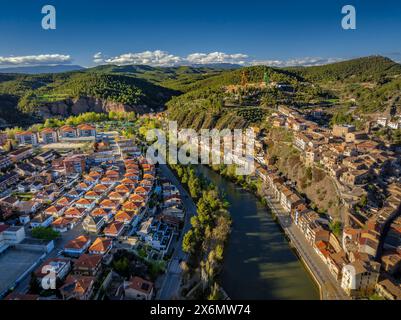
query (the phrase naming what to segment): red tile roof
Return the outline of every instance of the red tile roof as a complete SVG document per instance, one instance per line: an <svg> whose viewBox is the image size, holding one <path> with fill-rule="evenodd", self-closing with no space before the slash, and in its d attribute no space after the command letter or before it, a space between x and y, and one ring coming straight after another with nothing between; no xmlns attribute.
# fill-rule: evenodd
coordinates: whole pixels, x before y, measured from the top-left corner
<svg viewBox="0 0 401 320"><path fill-rule="evenodd" d="M104 230L104 234L108 234L115 235L119 234L120 230L124 228L124 224L122 222L116 221L107 226Z"/></svg>
<svg viewBox="0 0 401 320"><path fill-rule="evenodd" d="M83 235L81 235L67 243L65 246L65 248L70 249L82 249L90 240L89 238Z"/></svg>
<svg viewBox="0 0 401 320"><path fill-rule="evenodd" d="M104 253L108 250L112 243L112 240L105 238L100 238L100 237L96 239L89 249L90 252L94 251L96 252L100 252Z"/></svg>
<svg viewBox="0 0 401 320"><path fill-rule="evenodd" d="M102 256L101 255L93 254L92 255L86 254L82 254L74 263L74 268L94 269L95 268L100 264L102 260Z"/></svg>
<svg viewBox="0 0 401 320"><path fill-rule="evenodd" d="M131 279L129 286L129 287L133 289L147 294L151 293L151 292L153 288L153 283L142 278L137 276L135 276L135 277Z"/></svg>

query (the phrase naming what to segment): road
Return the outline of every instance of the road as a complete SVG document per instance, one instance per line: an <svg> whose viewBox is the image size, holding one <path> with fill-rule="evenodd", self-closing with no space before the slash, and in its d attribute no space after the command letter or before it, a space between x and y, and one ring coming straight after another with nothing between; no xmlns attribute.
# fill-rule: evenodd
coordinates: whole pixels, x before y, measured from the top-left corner
<svg viewBox="0 0 401 320"><path fill-rule="evenodd" d="M187 260L188 256L182 249L182 239L185 233L191 228L190 221L191 217L196 214L196 206L192 199L168 166L166 165L160 165L161 173L177 187L181 195L182 201L186 211L185 219L183 228L179 238L176 242L173 255L167 267L162 284L162 286L157 295L157 299L162 300L167 300L179 297L179 291L182 275L182 271L180 267L180 260Z"/></svg>
<svg viewBox="0 0 401 320"><path fill-rule="evenodd" d="M267 203L268 202L270 208L275 212L280 224L291 241L292 245L294 246L304 262L313 274L315 278L318 282L321 289L321 296L322 300L349 300L349 298L342 289L337 281L331 273L327 265L326 265L308 242L300 230L296 227L288 213L284 212L279 203L271 198L269 194L265 191Z"/></svg>

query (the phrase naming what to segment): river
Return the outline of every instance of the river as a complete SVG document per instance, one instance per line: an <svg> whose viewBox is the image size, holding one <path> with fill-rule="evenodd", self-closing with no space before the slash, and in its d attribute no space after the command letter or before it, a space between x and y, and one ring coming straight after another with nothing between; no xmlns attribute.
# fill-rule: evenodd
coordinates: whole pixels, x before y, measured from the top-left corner
<svg viewBox="0 0 401 320"><path fill-rule="evenodd" d="M230 181L204 166L199 166L199 171L223 192L230 204L229 210L233 221L232 230L229 241L225 249L223 269L220 276L221 284L231 299L258 299L289 300L300 299L310 300L319 299L319 292L315 283L306 269L291 248L284 235L266 207L251 193L242 189Z"/></svg>

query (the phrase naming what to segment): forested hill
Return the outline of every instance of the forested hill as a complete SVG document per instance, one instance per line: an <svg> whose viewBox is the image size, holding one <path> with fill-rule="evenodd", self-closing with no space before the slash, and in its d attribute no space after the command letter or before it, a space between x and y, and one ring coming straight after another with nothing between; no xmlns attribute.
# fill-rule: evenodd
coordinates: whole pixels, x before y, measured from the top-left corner
<svg viewBox="0 0 401 320"><path fill-rule="evenodd" d="M376 113L383 113L394 114L397 110L401 113L401 65L387 58L378 56L372 56L327 65L312 67L275 68L259 66L230 71L225 71L218 75L194 83L188 88L187 93L173 98L167 103L170 116L184 126L203 127L238 127L260 123L269 107L275 107L280 104L290 105L296 108L306 108L312 106L320 106L334 114L341 113L338 118L350 119L350 115L343 118L343 114L351 113L363 117ZM281 90L277 83L286 83L291 90ZM267 73L270 86L261 86ZM245 73L247 85L241 85Z"/></svg>
<svg viewBox="0 0 401 320"><path fill-rule="evenodd" d="M254 66L234 70L224 71L218 75L190 84L185 94L174 97L167 103L169 116L184 127L205 128L233 128L246 126L259 123L264 117L267 107L276 105L280 103L293 104L300 107L313 101L320 101L330 97L329 93L316 86L307 85L300 76L281 69L262 66ZM290 92L283 91L274 86L264 86L264 80L266 75L270 83L279 83L288 84L291 88ZM244 80L246 84L242 85Z"/></svg>
<svg viewBox="0 0 401 320"><path fill-rule="evenodd" d="M36 106L44 103L53 102L69 98L88 97L92 97L132 106L139 105L146 105L149 107L161 107L174 95L179 93L164 87L158 86L145 80L129 76L112 74L100 74L89 72L81 72L60 76L53 76L50 82L43 85L33 90L29 90L22 95L18 106L24 111L33 111Z"/></svg>
<svg viewBox="0 0 401 320"><path fill-rule="evenodd" d="M291 72L295 75L302 77L306 80L320 85L324 89L331 91L338 99L338 105L344 106L346 111L350 107L356 107L355 113L362 117L377 113L390 115L401 111L401 65L388 58L380 56L370 56L331 64L322 66L303 68L288 68L287 71Z"/></svg>
<svg viewBox="0 0 401 320"><path fill-rule="evenodd" d="M159 67L154 67L143 65L128 65L124 66L110 65L103 65L90 69L91 72L113 74L127 75L146 80L155 84L178 91L185 92L191 89L191 85L198 82L220 74L225 71L239 68L237 66L228 64L218 64L214 66L197 66Z"/></svg>
<svg viewBox="0 0 401 320"><path fill-rule="evenodd" d="M88 97L100 99L110 102L133 106L138 105L156 109L163 108L166 102L174 95L180 94L179 91L171 89L158 85L147 80L130 75L110 73L100 73L89 70L84 71L50 74L27 75L19 74L0 74L0 117L10 123L16 123L15 114L19 117L23 114L23 119L29 121L40 106L65 101L68 99L77 99L81 97ZM11 109L15 111L10 113Z"/></svg>
<svg viewBox="0 0 401 320"><path fill-rule="evenodd" d="M369 56L371 57L360 58L321 66L307 67L299 67L287 68L287 70L310 81L328 81L352 79L360 81L382 81L390 77L401 75L401 65L388 58L380 56Z"/></svg>
<svg viewBox="0 0 401 320"><path fill-rule="evenodd" d="M154 67L143 65L131 65L125 66L105 65L78 71L59 73L35 74L0 74L0 122L1 126L2 119L10 123L18 123L20 118L27 122L34 121L33 117L40 106L66 101L68 99L77 99L81 97L88 97L100 99L109 102L133 106L140 105L141 109L145 108L159 110L163 108L168 100L173 96L181 94L189 89L192 84L216 75L225 70L229 70L237 67L232 65L225 65L194 67L187 66L175 67Z"/></svg>

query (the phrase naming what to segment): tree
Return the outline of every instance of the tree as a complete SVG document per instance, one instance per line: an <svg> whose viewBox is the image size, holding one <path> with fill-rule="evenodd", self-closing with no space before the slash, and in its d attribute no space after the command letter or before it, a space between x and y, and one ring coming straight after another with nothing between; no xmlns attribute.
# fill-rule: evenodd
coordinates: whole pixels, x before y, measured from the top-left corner
<svg viewBox="0 0 401 320"><path fill-rule="evenodd" d="M164 261L154 261L150 264L149 268L149 272L152 279L156 279L158 275L162 273L165 270L166 264Z"/></svg>
<svg viewBox="0 0 401 320"><path fill-rule="evenodd" d="M221 245L217 245L215 251L216 258L218 261L222 261L223 259L223 246Z"/></svg>
<svg viewBox="0 0 401 320"><path fill-rule="evenodd" d="M210 300L220 300L222 298L220 292L220 288L219 286L215 281L213 285L212 284L211 292L208 297L207 299Z"/></svg>
<svg viewBox="0 0 401 320"><path fill-rule="evenodd" d="M368 200L367 195L363 194L360 199L359 203L358 203L361 208L365 207L368 203Z"/></svg>
<svg viewBox="0 0 401 320"><path fill-rule="evenodd" d="M188 182L189 177L188 176L187 172L184 171L184 173L181 179L182 183L187 184Z"/></svg>
<svg viewBox="0 0 401 320"><path fill-rule="evenodd" d="M129 261L127 257L121 257L123 258L114 261L113 263L113 267L118 274L125 277L129 277Z"/></svg>
<svg viewBox="0 0 401 320"><path fill-rule="evenodd" d="M179 178L181 178L183 174L183 168L181 166L177 166L176 168L176 172Z"/></svg>
<svg viewBox="0 0 401 320"><path fill-rule="evenodd" d="M335 236L339 238L341 235L342 229L342 225L340 221L337 220L332 222L329 225L329 227L332 232Z"/></svg>
<svg viewBox="0 0 401 320"><path fill-rule="evenodd" d="M199 192L201 188L201 184L199 178L193 175L191 175L189 180L188 182L188 186L190 194L192 198L198 198L199 196Z"/></svg>
<svg viewBox="0 0 401 320"><path fill-rule="evenodd" d="M14 148L11 140L8 140L4 146L3 147L4 151L9 152L13 150Z"/></svg>
<svg viewBox="0 0 401 320"><path fill-rule="evenodd" d="M196 244L196 238L193 230L189 230L183 237L182 246L183 251L187 253L191 253L194 251Z"/></svg>
<svg viewBox="0 0 401 320"><path fill-rule="evenodd" d="M60 235L60 233L56 231L49 227L37 227L32 230L32 237L39 239L46 240L53 240L57 239Z"/></svg>

